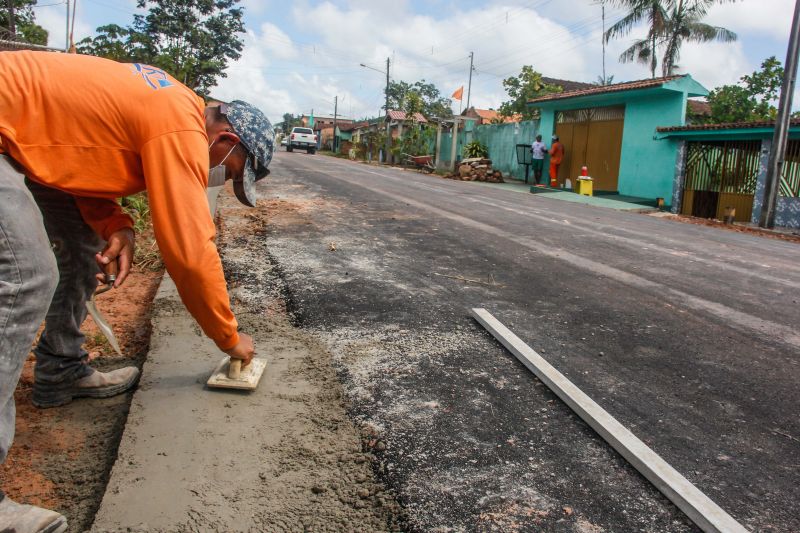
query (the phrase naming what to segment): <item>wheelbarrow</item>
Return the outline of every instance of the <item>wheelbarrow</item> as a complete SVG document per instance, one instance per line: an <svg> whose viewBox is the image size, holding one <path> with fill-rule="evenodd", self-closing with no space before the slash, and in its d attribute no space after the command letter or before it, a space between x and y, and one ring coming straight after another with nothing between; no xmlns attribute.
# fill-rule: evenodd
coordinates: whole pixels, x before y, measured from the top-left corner
<svg viewBox="0 0 800 533"><path fill-rule="evenodd" d="M422 170L431 173L436 169L433 163L434 155L427 155L413 156L409 154L401 154L405 159L406 165L413 165L415 169Z"/></svg>

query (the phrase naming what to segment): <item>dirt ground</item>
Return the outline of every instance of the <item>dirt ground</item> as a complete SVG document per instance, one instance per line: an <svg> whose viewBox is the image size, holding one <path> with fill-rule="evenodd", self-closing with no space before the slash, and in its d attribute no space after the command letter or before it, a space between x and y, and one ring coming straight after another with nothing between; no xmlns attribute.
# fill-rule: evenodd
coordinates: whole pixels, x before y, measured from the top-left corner
<svg viewBox="0 0 800 533"><path fill-rule="evenodd" d="M0 469L0 485L9 497L19 502L42 506L63 513L68 519L71 532L85 531L90 525L102 497L126 419L132 393L102 400L82 399L60 408L42 410L33 406L30 400L33 378L34 359L32 354L26 363L15 396L17 407L16 436L8 457ZM161 278L161 272L135 270L123 287L97 297L98 306L112 325L120 343L124 356L118 356L100 333L89 316L83 326L87 338L85 347L93 359L92 365L102 371L133 364L141 367L148 350L150 338L150 317L152 302Z"/></svg>
<svg viewBox="0 0 800 533"><path fill-rule="evenodd" d="M749 234L753 234L768 238L787 241L791 242L800 243L800 230L767 230L739 223L731 224L726 224L720 220L703 218L683 215L677 215L660 212L655 214L646 214L650 216L657 216L681 223L714 227L728 231Z"/></svg>

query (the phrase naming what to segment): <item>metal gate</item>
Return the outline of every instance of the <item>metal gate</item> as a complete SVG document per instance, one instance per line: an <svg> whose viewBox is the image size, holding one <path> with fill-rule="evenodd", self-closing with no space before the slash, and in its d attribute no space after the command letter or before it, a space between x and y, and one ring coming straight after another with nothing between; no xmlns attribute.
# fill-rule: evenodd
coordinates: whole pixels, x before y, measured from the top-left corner
<svg viewBox="0 0 800 533"><path fill-rule="evenodd" d="M796 140L790 140L787 146L779 186L779 195L786 197L800 197L800 141Z"/></svg>
<svg viewBox="0 0 800 533"><path fill-rule="evenodd" d="M751 141L696 141L687 143L684 189L681 210L682 214L706 218L723 219L725 207L732 207L736 209L735 221L750 222L753 202L759 170L761 143L760 139Z"/></svg>
<svg viewBox="0 0 800 533"><path fill-rule="evenodd" d="M570 179L574 187L576 177L580 175L581 167L586 166L594 181L594 190L617 191L624 120L624 106L610 106L557 112L556 117L556 132L565 148L565 157L559 169L558 184L564 184L566 179Z"/></svg>

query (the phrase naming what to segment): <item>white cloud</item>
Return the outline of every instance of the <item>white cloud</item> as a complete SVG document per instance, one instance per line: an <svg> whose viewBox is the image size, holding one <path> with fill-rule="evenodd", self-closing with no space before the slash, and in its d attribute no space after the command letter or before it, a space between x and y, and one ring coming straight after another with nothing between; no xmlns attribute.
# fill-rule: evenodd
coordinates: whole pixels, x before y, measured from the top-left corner
<svg viewBox="0 0 800 533"><path fill-rule="evenodd" d="M779 40L787 41L795 4L794 0L755 0L731 3L719 4L712 7L706 20L707 23L724 27L739 33L758 33Z"/></svg>
<svg viewBox="0 0 800 533"><path fill-rule="evenodd" d="M220 80L216 88L212 89L212 95L223 100L244 99L260 108L273 122L293 107L292 97L286 89L276 87L268 83L263 72L270 64L267 54L267 48L261 45L259 37L254 32L250 31L244 37L245 45L240 59L230 65L226 72L227 77Z"/></svg>
<svg viewBox="0 0 800 533"><path fill-rule="evenodd" d="M475 69L470 103L479 107L496 107L507 98L501 84L502 78L518 74L523 65L529 64L546 76L589 82L602 73L600 8L586 0L561 0L547 3L510 0L491 1L480 7L449 12L442 17L419 14L408 0L371 2L295 0L287 10L293 22L265 22L246 33L243 58L232 64L214 94L222 99L244 98L260 106L272 120L279 120L284 112L325 114L333 112L333 98L339 96L340 114L374 117L382 104L385 78L382 74L387 56L392 59L391 78L411 82L424 79L435 84L445 98L468 80L469 52L475 51ZM745 58L745 43L740 36L739 43L685 44L680 63L683 70L709 88L736 80L756 67ZM778 33L791 15L791 0L765 0L761 2L740 2L713 8L707 21L740 32ZM608 43L605 71L619 81L649 77L648 67L638 64L620 64L616 58L644 29L638 28L628 36ZM251 0L244 0L245 8L267 14L266 4ZM620 17L620 10L607 8L606 28ZM293 29L300 28L305 42L295 39ZM379 72L361 68L363 62ZM273 8L279 4L267 1Z"/></svg>
<svg viewBox="0 0 800 533"><path fill-rule="evenodd" d="M260 28L261 32L254 44L261 47L271 54L271 58L276 59L294 59L298 57L298 52L291 38L286 33L276 26L270 23L263 23Z"/></svg>
<svg viewBox="0 0 800 533"><path fill-rule="evenodd" d="M679 63L680 67L679 72L691 74L694 79L709 89L725 84L732 84L737 82L741 76L753 70L744 53L742 42L728 43L716 43L688 43L683 46Z"/></svg>
<svg viewBox="0 0 800 533"><path fill-rule="evenodd" d="M36 22L48 31L48 45L57 48L65 48L66 38L66 6L63 5L42 7L36 10ZM74 31L74 39L76 43L85 37L93 34L93 27L87 23L85 18L78 10L78 15L75 20Z"/></svg>

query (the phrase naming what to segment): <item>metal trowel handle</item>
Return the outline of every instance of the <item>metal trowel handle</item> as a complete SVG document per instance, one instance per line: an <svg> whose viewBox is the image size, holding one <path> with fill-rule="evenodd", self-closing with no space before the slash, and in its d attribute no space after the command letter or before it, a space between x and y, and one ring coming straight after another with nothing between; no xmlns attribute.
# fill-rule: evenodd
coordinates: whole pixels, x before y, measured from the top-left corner
<svg viewBox="0 0 800 533"><path fill-rule="evenodd" d="M104 293L112 288L116 280L118 271L118 267L116 259L114 259L107 265L103 269L105 276L105 285L101 286L97 288L94 294L97 295Z"/></svg>

